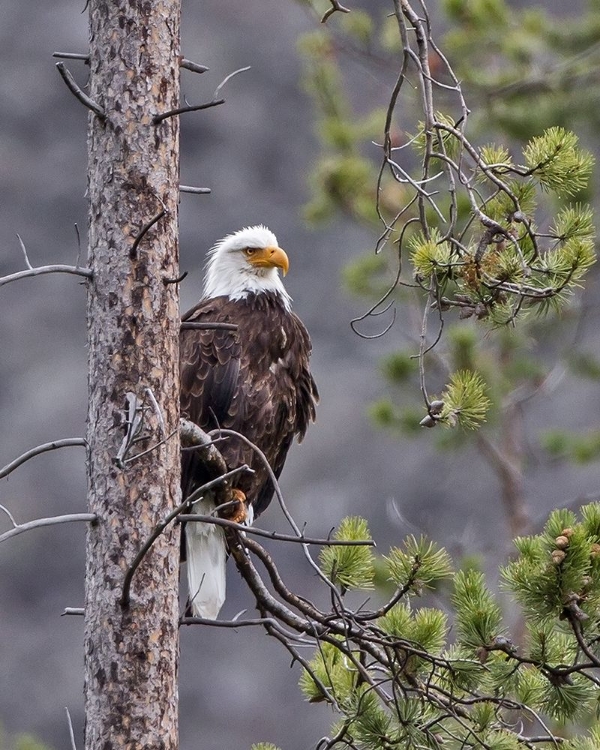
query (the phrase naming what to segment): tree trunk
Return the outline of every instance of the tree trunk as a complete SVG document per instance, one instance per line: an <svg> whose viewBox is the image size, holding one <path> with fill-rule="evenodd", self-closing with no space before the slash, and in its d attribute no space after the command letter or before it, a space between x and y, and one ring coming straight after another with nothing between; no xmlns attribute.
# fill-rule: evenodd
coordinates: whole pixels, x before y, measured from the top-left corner
<svg viewBox="0 0 600 750"><path fill-rule="evenodd" d="M178 117L169 118L154 126L152 116L179 106L180 0L90 0L90 96L104 111L106 119L91 113L88 136L89 264L93 272L88 299L89 372L88 459L89 508L99 519L88 532L85 607L85 750L112 750L118 748L162 748L169 750L177 748L178 580L179 545L177 528L171 526L159 537L134 574L129 603L121 601L124 579L133 559L156 525L179 502L178 371L179 304L177 283L170 283L178 273L178 193L179 171ZM136 442L124 444L128 417L143 418ZM149 227L162 210L165 214Z"/></svg>

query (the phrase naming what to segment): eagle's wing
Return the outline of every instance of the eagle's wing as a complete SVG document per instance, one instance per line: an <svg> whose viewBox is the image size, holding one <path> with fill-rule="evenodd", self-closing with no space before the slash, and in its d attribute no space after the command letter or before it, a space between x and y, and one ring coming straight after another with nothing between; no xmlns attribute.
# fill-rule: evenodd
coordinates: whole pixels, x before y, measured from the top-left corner
<svg viewBox="0 0 600 750"><path fill-rule="evenodd" d="M240 368L240 342L238 332L216 328L212 329L182 329L180 340L181 415L207 431L225 426L230 428L232 421L237 422L237 412L239 400L235 398L238 388ZM200 463L192 452L185 452L182 462L182 485L184 496L191 493L196 487L212 478L204 475ZM194 308L181 319L192 322L229 322L221 307L212 300L208 300Z"/></svg>

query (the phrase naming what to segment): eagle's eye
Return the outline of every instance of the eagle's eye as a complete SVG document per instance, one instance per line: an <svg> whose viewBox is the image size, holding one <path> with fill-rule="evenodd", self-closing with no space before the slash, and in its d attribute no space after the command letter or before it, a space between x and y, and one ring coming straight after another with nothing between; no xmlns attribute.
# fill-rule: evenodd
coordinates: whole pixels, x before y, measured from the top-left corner
<svg viewBox="0 0 600 750"><path fill-rule="evenodd" d="M243 251L247 258L248 257L252 257L252 256L257 250L257 248L248 247L243 249Z"/></svg>

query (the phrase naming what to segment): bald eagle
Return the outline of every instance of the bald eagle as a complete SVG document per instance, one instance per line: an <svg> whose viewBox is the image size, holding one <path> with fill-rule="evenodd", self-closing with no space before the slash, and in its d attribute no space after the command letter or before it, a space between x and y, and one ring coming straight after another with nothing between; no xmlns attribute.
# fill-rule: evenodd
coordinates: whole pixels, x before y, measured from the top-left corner
<svg viewBox="0 0 600 750"><path fill-rule="evenodd" d="M279 477L294 436L301 442L310 421L314 420L318 391L309 369L311 342L305 326L291 310L291 300L279 275L279 269L285 276L289 266L288 258L269 229L261 225L243 229L222 239L209 251L203 295L199 303L183 316L183 321L236 324L237 330L182 328L180 343L181 414L205 430L225 428L239 432L264 453L275 475ZM213 524L188 523L184 530L191 612L197 617L216 618L225 598L225 568L227 553L223 529ZM255 472L238 475L232 482L245 498L249 524L266 509L271 500L274 490L265 467L251 447L238 438L229 438L218 445L229 470L247 463ZM184 452L182 459L182 490L184 498L211 479L200 459L192 452ZM215 509L215 499L208 493L194 504L194 512L206 514Z"/></svg>

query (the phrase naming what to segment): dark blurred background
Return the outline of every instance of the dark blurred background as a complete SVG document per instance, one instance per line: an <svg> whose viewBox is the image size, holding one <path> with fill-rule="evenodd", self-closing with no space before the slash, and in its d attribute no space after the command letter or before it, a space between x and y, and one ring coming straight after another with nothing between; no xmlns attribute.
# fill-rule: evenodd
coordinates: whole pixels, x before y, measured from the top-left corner
<svg viewBox="0 0 600 750"><path fill-rule="evenodd" d="M366 516L382 553L408 533L426 533L453 551L477 553L493 563L508 554L508 538L491 471L469 447L460 456L436 453L430 431L415 440L400 440L372 427L366 414L368 404L384 390L377 365L381 354L403 343L408 326L400 309L397 324L384 339L365 341L350 331L349 320L364 310L364 302L347 295L339 280L344 264L373 247L375 234L344 219L308 230L299 213L308 196L307 173L317 153L311 102L300 87L301 65L296 49L298 37L319 24L301 4L271 0L243 3L232 0L208 0L183 6L183 54L211 69L200 77L183 70L183 92L192 104L209 99L218 83L232 70L250 64L251 70L231 80L225 89L226 105L182 118L182 183L212 188L212 196L181 195L181 269L190 272L182 286L182 308L190 307L199 297L205 251L224 234L252 223L267 223L292 259L286 283L298 312L311 332L314 347L313 368L322 396L317 421L302 445L292 450L281 484L296 521L314 535L324 534L349 512ZM68 92L55 69L53 51L86 51L87 21L81 2L62 0L37 5L7 0L0 7L0 276L24 268L16 233L21 235L33 264L73 263L77 255L76 222L86 245L86 111ZM82 707L82 619L59 616L65 607L83 605L84 526L64 525L23 534L0 546L0 723L11 733L30 731L55 748L69 745L64 706L69 707L81 747ZM306 705L297 687L298 667L289 668L289 654L258 630L223 631L194 627L181 632L181 749L248 749L252 742L271 741L288 750L311 748L331 723L330 710ZM75 277L52 275L4 286L0 295L0 466L40 442L85 434L86 404L85 290ZM20 520L85 510L85 481L82 449L73 448L40 456L0 483L0 500ZM535 516L599 489L596 466L533 465L526 478L527 500ZM540 423L597 423L599 407L593 386L566 380L549 399L540 399L530 409L528 427L534 431ZM299 552L269 544L291 589L315 598L314 576ZM253 605L231 569L224 618ZM389 77L365 75L355 86L368 86L369 102L387 103ZM281 531L287 527L275 505L260 524ZM598 341L594 321L581 332L593 346ZM67 64L82 84L87 72L80 62ZM560 0L544 5L565 11Z"/></svg>

